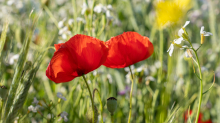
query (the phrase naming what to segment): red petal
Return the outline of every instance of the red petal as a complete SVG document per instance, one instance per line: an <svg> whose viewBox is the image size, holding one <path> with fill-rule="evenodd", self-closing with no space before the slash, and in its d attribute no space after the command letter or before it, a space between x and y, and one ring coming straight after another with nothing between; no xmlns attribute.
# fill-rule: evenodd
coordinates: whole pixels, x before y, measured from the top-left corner
<svg viewBox="0 0 220 123"><path fill-rule="evenodd" d="M136 63L140 61L144 60L151 56L154 50L153 44L149 41L149 38L142 36L139 34L135 32L127 32L112 38L108 41L105 43L108 45L109 49L109 53L106 61L103 65L107 66L105 67L116 68L123 68Z"/></svg>
<svg viewBox="0 0 220 123"><path fill-rule="evenodd" d="M56 52L60 47L60 46L64 44L65 43L61 43L57 44L54 44Z"/></svg>
<svg viewBox="0 0 220 123"><path fill-rule="evenodd" d="M108 49L104 43L104 42L92 37L84 35L80 35L78 34L73 37L67 42L65 44L66 48L67 46L68 48L71 53L71 56L76 59L74 59L75 64L77 64L78 70L79 71L83 73L81 74L85 74L92 71L96 69L104 63L106 59L108 53Z"/></svg>
<svg viewBox="0 0 220 123"><path fill-rule="evenodd" d="M76 77L80 76L96 69L104 63L107 57L108 53L108 49L104 42L92 37L87 36L83 35L75 35L75 36L70 39L70 40L63 44L59 44L55 45L56 50L47 69L46 74L48 78L57 83L66 82L70 81Z"/></svg>
<svg viewBox="0 0 220 123"><path fill-rule="evenodd" d="M64 47L62 46L58 51L54 53L54 55L51 60L46 71L46 74L49 79L57 83L66 82L70 81L76 77L77 76L73 76L72 74L77 67L75 64L72 64L73 59L70 57L69 56L71 55L69 51Z"/></svg>

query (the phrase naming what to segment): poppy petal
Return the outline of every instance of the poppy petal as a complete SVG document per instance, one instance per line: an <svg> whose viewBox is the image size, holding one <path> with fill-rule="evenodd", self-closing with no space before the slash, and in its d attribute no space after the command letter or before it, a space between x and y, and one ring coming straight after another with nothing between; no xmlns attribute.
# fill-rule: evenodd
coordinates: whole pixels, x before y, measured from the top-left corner
<svg viewBox="0 0 220 123"><path fill-rule="evenodd" d="M62 47L54 53L54 55L51 60L46 71L46 74L48 78L57 83L63 82L67 82L70 81L76 77L72 75L70 75L74 72L72 71L78 67L70 62L72 62L71 56L70 58L69 56L71 55L69 51L66 48Z"/></svg>
<svg viewBox="0 0 220 123"><path fill-rule="evenodd" d="M73 37L68 41L65 43L56 44L55 47L56 50L50 62L46 71L46 74L49 79L57 83L67 82L70 81L76 77L77 77L92 71L96 69L104 63L107 57L108 53L108 48L105 44L104 42L92 37L78 34Z"/></svg>
<svg viewBox="0 0 220 123"><path fill-rule="evenodd" d="M112 38L106 42L106 46L107 44L109 48L109 53L107 57L106 61L103 65L107 66L105 67L116 68L123 68L136 63L140 61L144 60L151 56L154 50L153 44L150 42L148 37L141 36L141 35L135 32L126 32L122 34Z"/></svg>
<svg viewBox="0 0 220 123"><path fill-rule="evenodd" d="M89 36L83 35L78 34L70 39L65 45L71 52L71 56L74 58L76 58L74 62L77 64L78 70L82 72L82 74L85 74L92 71L96 69L104 63L107 57L108 53L108 49L102 40L101 42L100 40Z"/></svg>
<svg viewBox="0 0 220 123"><path fill-rule="evenodd" d="M60 47L60 46L64 44L65 43L61 43L57 44L54 44L55 50L57 51Z"/></svg>

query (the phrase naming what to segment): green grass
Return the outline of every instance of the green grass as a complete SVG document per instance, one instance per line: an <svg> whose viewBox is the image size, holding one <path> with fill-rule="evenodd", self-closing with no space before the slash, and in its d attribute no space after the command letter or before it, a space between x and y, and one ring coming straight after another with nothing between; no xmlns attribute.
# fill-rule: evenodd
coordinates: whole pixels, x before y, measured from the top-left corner
<svg viewBox="0 0 220 123"><path fill-rule="evenodd" d="M16 119L21 123L38 122L57 122L60 118L59 114L64 111L68 113L67 119L69 123L87 122L87 113L91 111L91 103L86 85L82 77L78 77L68 83L56 84L47 78L45 72L49 62L52 57L54 52L53 45L67 40L76 34L83 34L92 36L104 41L127 31L135 31L144 36L147 36L154 45L154 54L149 58L134 65L134 81L132 103L131 123L158 123L171 122L175 123L184 122L184 115L189 109L193 110L193 114L190 116L191 122L195 121L199 101L200 81L193 70L199 75L199 70L195 62L188 58L184 58L184 51L176 47L171 58L167 52L171 43L176 37L178 31L184 24L188 19L192 22L186 27L186 31L193 46L200 45L200 30L201 26L205 26L205 31L213 33L213 36L205 38L205 42L197 52L203 78L203 92L207 91L213 84L213 70L215 74L215 82L210 90L203 95L200 112L203 113L203 121L210 119L214 122L220 122L220 81L220 61L219 57L220 53L219 46L220 24L218 21L220 18L219 10L220 0L212 0L207 2L199 1L195 1L192 7L180 21L174 26L167 26L162 30L156 29L155 18L155 1L135 0L96 0L93 6L100 4L106 5L111 4L113 9L110 12L113 18L109 19L105 14L93 12L89 9L82 15L81 13L83 2L87 2L91 8L93 3L89 0L81 1L73 0L58 4L57 1L45 0L45 3L38 1L30 0L32 1L23 1L23 7L17 8L17 4L7 5L6 1L0 3L0 7L5 6L8 13L4 15L2 11L3 19L0 15L0 87L4 85L8 89L0 88L0 122L9 123ZM89 86L91 90L97 89L100 92L95 94L94 103L100 115L102 109L103 123L111 123L111 116L107 109L106 102L109 97L115 97L117 100L117 109L113 116L115 123L123 123L128 121L130 100L130 94L126 87L130 89L131 83L130 78L125 76L129 73L124 69L112 69L101 66L100 68L86 75L86 79L91 82ZM38 99L42 105L36 113L28 111L28 107L32 104L34 97ZM67 38L65 39L59 34L60 28L58 23L65 18L64 25L72 34L65 33ZM57 92L61 92L67 100L58 102ZM12 54L19 54L19 58L15 60L13 64L9 64ZM76 21L78 16L85 19L86 23L80 21ZM135 70L144 65L143 70L138 72ZM72 18L74 22L70 24L67 22ZM51 119L47 118L48 114L53 114ZM186 41L181 44L191 46ZM148 80L149 76L156 80ZM118 93L122 91L126 92L122 95ZM34 8L33 14L29 13ZM101 122L101 114L98 121Z"/></svg>

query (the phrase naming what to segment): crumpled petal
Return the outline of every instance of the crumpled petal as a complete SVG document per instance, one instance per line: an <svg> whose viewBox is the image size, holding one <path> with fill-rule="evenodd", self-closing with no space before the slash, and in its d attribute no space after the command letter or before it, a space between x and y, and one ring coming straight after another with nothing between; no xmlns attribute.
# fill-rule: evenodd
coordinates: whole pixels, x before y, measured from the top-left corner
<svg viewBox="0 0 220 123"><path fill-rule="evenodd" d="M153 44L150 42L148 37L141 36L141 35L135 32L126 32L122 34L112 38L106 42L109 48L109 53L107 58L104 64L103 65L107 67L114 68L123 68L136 63L140 61L144 60L151 56L154 50Z"/></svg>
<svg viewBox="0 0 220 123"><path fill-rule="evenodd" d="M78 34L73 37L68 41L65 43L63 43L55 45L56 50L50 62L46 71L46 74L48 78L56 83L59 83L66 82L70 81L76 77L81 76L90 72L96 69L104 63L107 57L108 53L108 48L105 44L104 42L92 37Z"/></svg>

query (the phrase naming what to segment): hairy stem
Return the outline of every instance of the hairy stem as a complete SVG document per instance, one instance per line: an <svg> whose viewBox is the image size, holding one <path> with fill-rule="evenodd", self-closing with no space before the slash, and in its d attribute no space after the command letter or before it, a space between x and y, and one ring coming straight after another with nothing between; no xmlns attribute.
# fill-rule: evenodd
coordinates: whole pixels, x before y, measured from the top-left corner
<svg viewBox="0 0 220 123"><path fill-rule="evenodd" d="M87 81L84 75L82 75L83 78L85 82L88 89L90 95L90 99L92 103L93 117L92 123L93 122L94 123L95 115L94 106L93 97L92 99L92 94Z"/></svg>
<svg viewBox="0 0 220 123"><path fill-rule="evenodd" d="M134 79L132 71L130 66L129 65L129 69L131 73L131 81L132 83L130 93L130 107L129 114L128 123L130 123L132 110L132 100L133 86L134 83L133 80Z"/></svg>

